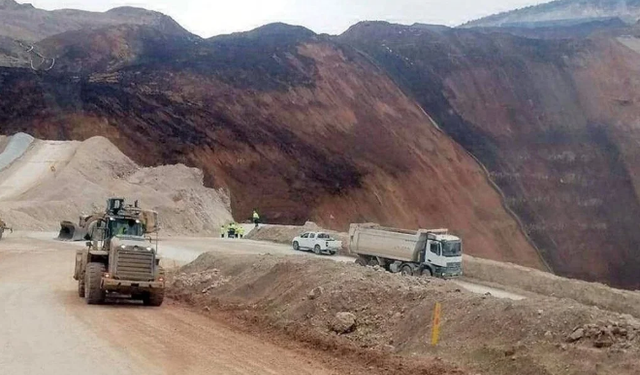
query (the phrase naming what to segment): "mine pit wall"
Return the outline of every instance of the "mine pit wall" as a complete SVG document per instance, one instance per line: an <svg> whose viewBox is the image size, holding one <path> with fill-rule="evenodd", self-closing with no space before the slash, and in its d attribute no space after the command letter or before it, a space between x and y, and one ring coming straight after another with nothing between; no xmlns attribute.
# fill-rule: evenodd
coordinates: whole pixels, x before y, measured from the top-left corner
<svg viewBox="0 0 640 375"><path fill-rule="evenodd" d="M640 258L635 254L640 245L640 187L640 154L636 149L640 135L635 124L640 114L636 101L640 86L640 70L637 66L638 53L613 40L601 39L563 40L533 40L502 34L487 34L466 30L453 30L437 33L396 26L371 26L347 32L343 38L364 51L382 66L437 122L439 126L482 162L495 182L505 194L507 205L521 218L525 229L554 271L560 275L587 280L595 280L626 289L640 289ZM380 45L382 39L391 52Z"/></svg>
<svg viewBox="0 0 640 375"><path fill-rule="evenodd" d="M41 76L15 70L0 69L8 92L22 100L19 112L11 102L0 100L0 122L6 122L12 131L31 129L36 136L51 139L85 139L94 135L105 135L123 152L142 165L181 163L203 169L205 186L222 187L231 192L231 205L237 221L249 219L253 208L258 207L263 218L270 223L302 223L310 219L320 219L328 227L345 231L351 222L376 221L386 225L411 228L447 226L468 239L469 251L477 255L542 268L535 251L520 232L517 224L503 209L499 196L490 186L480 168L456 143L432 127L430 120L414 101L406 96L384 72L347 47L320 38L312 41L282 46L290 55L280 64L248 48L245 57L268 70L258 77L252 68L249 82L237 81L238 74L229 75L228 62L215 53L206 57L217 64L197 64L180 67L178 74L168 74L162 64L151 74L136 75L127 70L102 74L96 73L79 81L61 71ZM205 58L198 53L190 62ZM158 56L147 56L151 61Z"/></svg>

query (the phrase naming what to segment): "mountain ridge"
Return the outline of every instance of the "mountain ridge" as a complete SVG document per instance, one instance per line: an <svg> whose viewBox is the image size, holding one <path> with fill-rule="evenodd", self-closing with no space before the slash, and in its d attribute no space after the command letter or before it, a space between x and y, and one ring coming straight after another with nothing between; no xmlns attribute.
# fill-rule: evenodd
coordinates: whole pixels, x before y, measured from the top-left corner
<svg viewBox="0 0 640 375"><path fill-rule="evenodd" d="M630 25L636 23L640 18L640 1L636 0L558 0L496 14L468 22L460 26L464 28L481 27L527 27L531 28L569 25L577 23L600 21L615 18L619 18Z"/></svg>
<svg viewBox="0 0 640 375"><path fill-rule="evenodd" d="M51 36L70 31L85 29L92 29L123 24L151 25L165 33L180 34L185 34L189 32L170 17L159 12L133 7L117 7L104 12L94 12L71 9L62 9L50 11L37 8L30 4L20 4L12 0L0 0L0 35L18 40L32 43Z"/></svg>

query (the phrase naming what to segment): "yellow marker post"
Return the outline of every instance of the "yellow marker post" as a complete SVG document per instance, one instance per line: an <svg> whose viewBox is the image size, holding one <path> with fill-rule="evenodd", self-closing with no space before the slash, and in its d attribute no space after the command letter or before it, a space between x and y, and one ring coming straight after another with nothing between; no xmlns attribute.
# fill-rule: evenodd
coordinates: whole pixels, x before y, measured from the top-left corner
<svg viewBox="0 0 640 375"><path fill-rule="evenodd" d="M438 344L440 332L441 316L441 303L437 302L436 303L434 311L432 327L432 346L436 346Z"/></svg>

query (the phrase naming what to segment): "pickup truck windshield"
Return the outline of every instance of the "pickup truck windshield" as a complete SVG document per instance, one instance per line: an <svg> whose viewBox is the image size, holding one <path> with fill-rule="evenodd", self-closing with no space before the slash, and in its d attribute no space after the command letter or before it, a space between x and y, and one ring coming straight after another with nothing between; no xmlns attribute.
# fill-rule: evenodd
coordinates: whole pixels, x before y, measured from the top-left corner
<svg viewBox="0 0 640 375"><path fill-rule="evenodd" d="M461 242L455 242L443 241L442 244L443 256L448 257L457 257L461 255L462 253Z"/></svg>

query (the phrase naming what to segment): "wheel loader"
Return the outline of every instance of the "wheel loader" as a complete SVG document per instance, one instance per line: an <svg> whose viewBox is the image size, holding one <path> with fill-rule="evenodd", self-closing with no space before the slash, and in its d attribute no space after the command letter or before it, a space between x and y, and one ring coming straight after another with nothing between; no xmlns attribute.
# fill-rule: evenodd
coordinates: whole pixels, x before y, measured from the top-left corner
<svg viewBox="0 0 640 375"><path fill-rule="evenodd" d="M13 229L9 227L7 227L6 223L0 219L0 239L2 239L3 235L5 230L10 230L12 234L13 233Z"/></svg>
<svg viewBox="0 0 640 375"><path fill-rule="evenodd" d="M87 239L88 227L99 218L102 217L102 213L95 213L91 215L84 215L79 217L78 225L69 221L62 221L60 224L61 228L57 239L64 241L82 241Z"/></svg>
<svg viewBox="0 0 640 375"><path fill-rule="evenodd" d="M163 303L165 288L164 272L159 264L160 260L157 253L157 237L158 229L156 212L141 209L135 205L125 205L124 198L109 198L107 202L107 207L104 213L98 216L88 225L86 233L86 248L76 252L74 278L78 283L78 294L89 304L103 304L108 297L127 297L138 300L149 306L159 306ZM154 244L150 234L156 235Z"/></svg>

